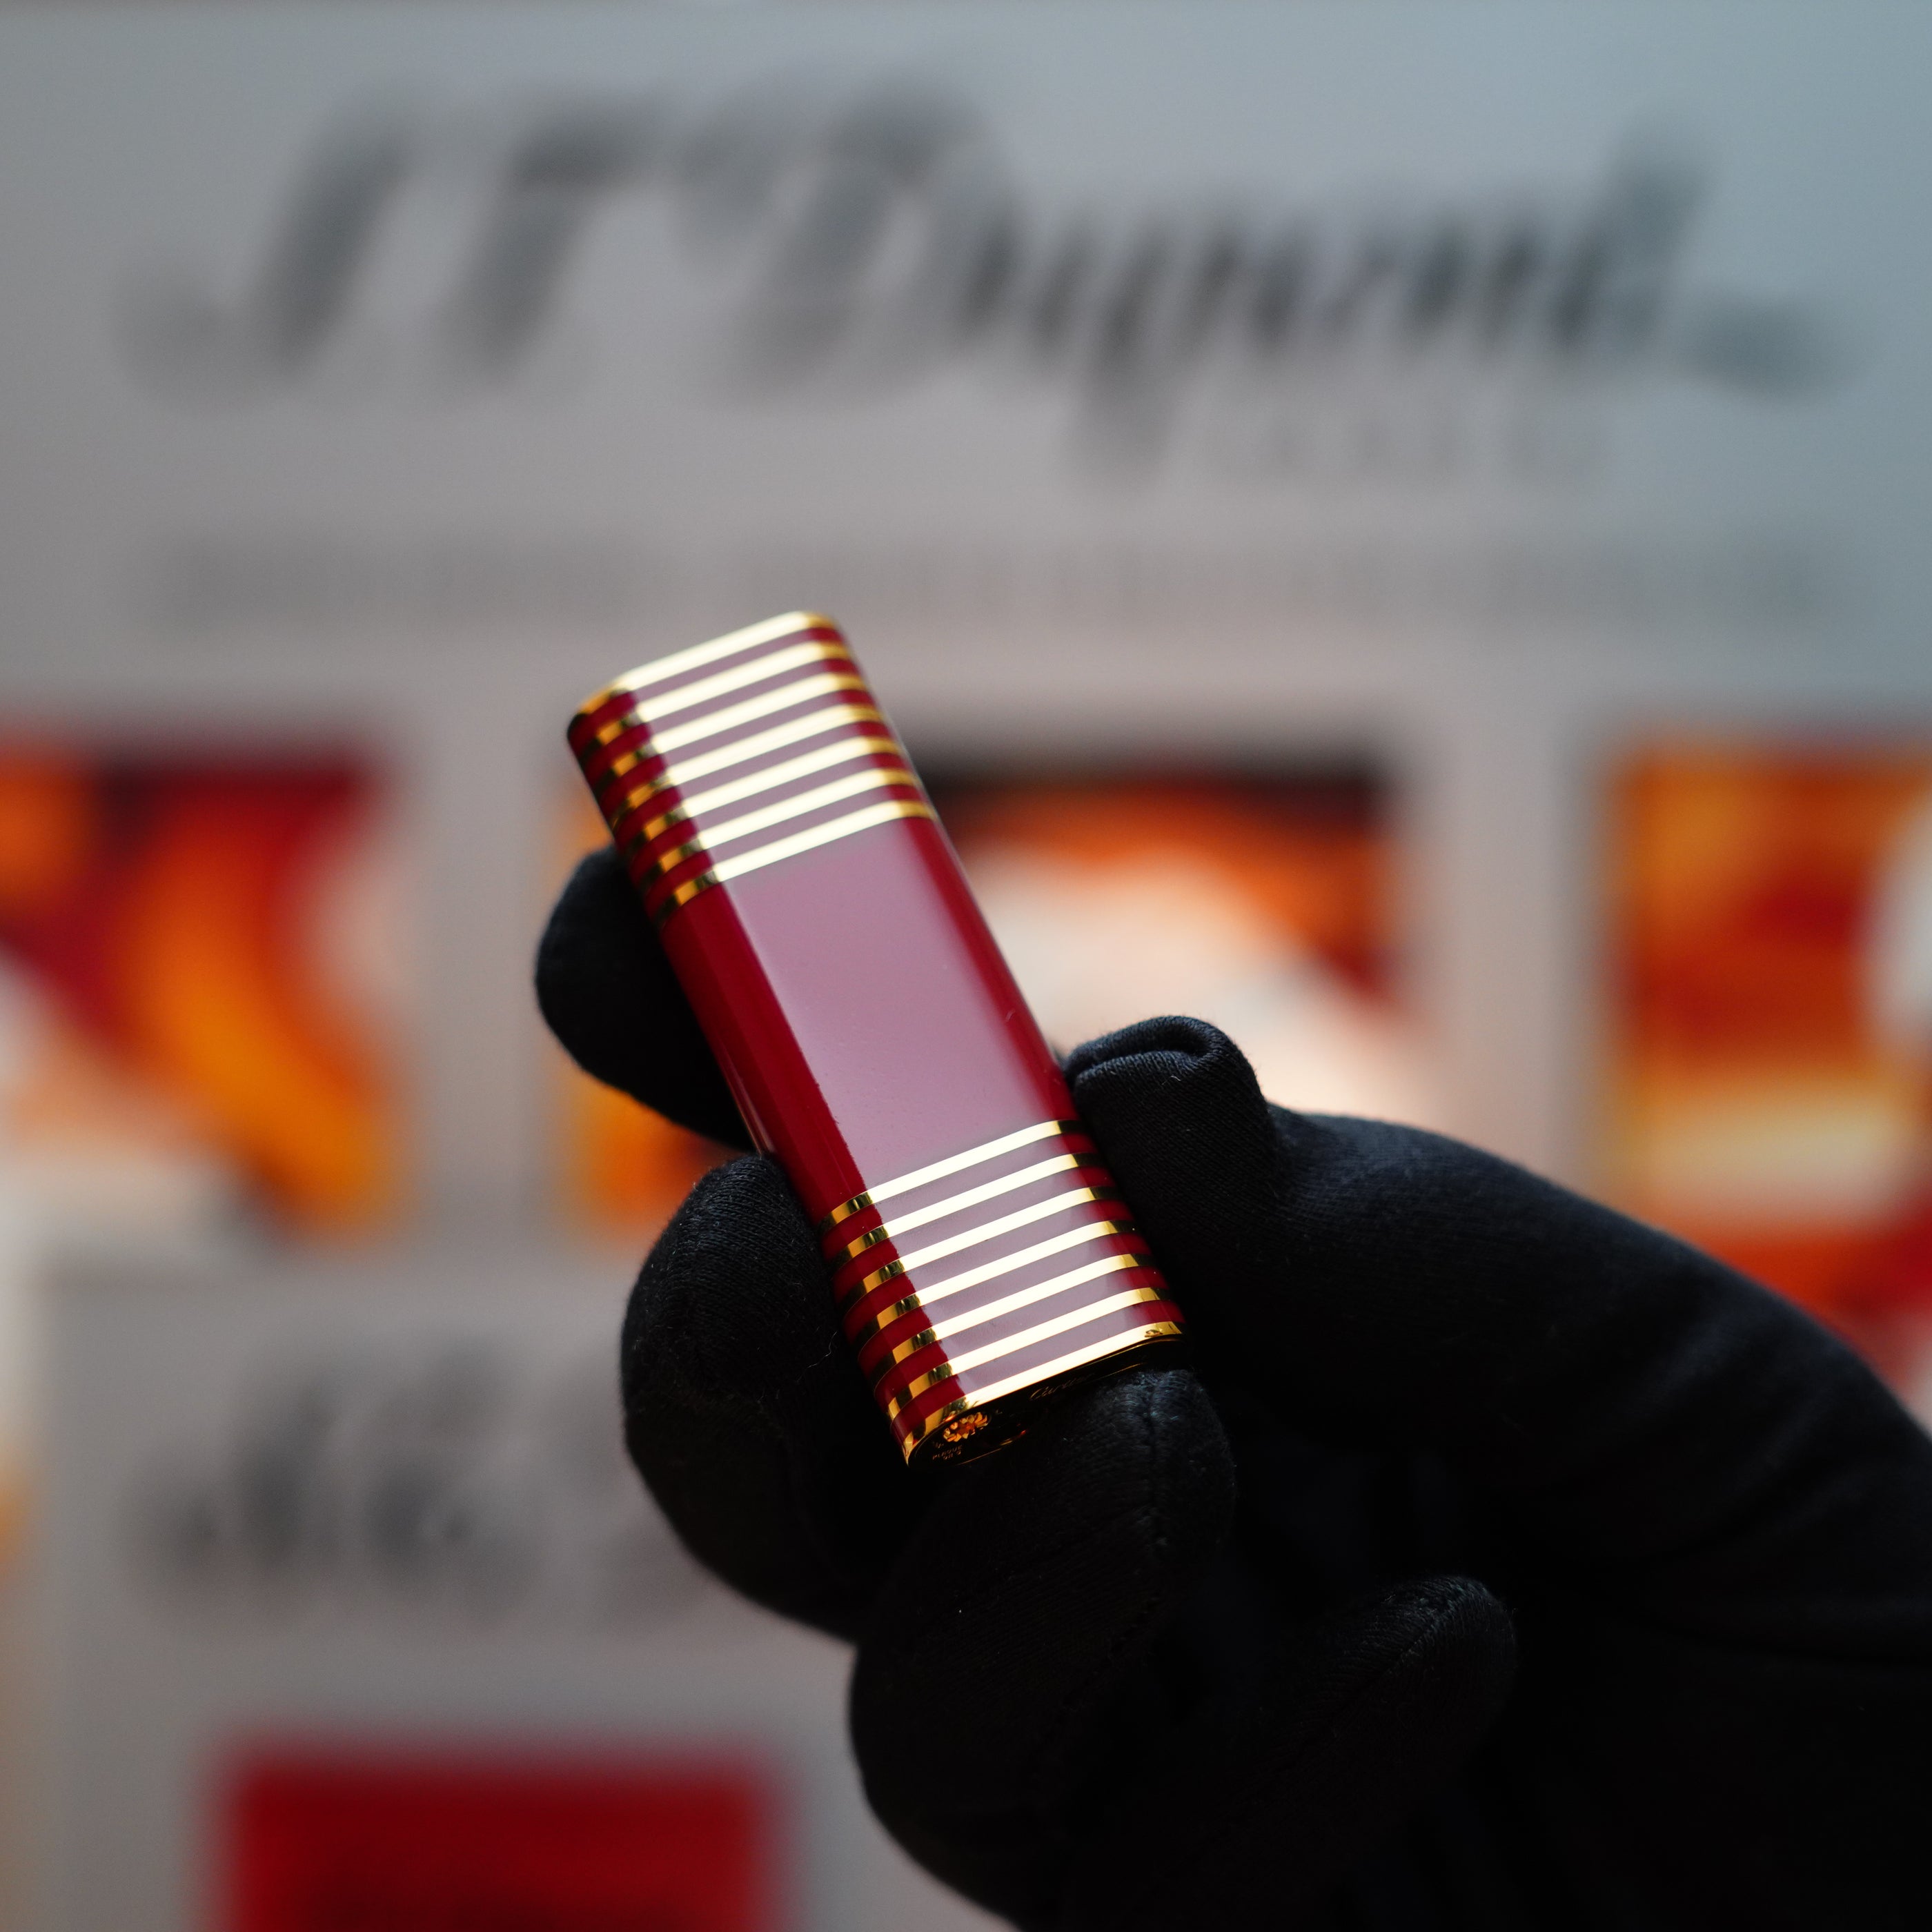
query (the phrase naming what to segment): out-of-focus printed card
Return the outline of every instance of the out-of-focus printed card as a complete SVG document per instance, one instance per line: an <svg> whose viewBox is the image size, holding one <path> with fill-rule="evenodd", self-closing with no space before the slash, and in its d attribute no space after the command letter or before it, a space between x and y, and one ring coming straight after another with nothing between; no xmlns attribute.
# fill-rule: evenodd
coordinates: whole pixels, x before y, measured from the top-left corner
<svg viewBox="0 0 1932 1932"><path fill-rule="evenodd" d="M1217 1024L1244 1048L1270 1099L1303 1108L1432 1120L1438 1110L1425 1054L1399 1001L1395 859L1388 785L1365 767L1295 769L1226 770L1149 773L1144 769L936 772L934 794L982 907L1044 1031L1058 1051L1150 1016L1187 1014Z"/></svg>
<svg viewBox="0 0 1932 1932"><path fill-rule="evenodd" d="M56 1217L163 1230L242 1214L304 1234L362 1230L392 1215L402 1188L394 1040L400 973L393 850L375 774L357 757L300 754L274 760L35 744L0 745L0 1186Z"/></svg>
<svg viewBox="0 0 1932 1932"><path fill-rule="evenodd" d="M677 1928L677 1932L774 1932L778 1922L771 1802L762 1778L731 1768L538 1760L290 1754L260 1754L237 1772L227 1798L223 1862L224 1932L314 1932L321 1928L542 1927L557 1932L603 1932L620 1927Z"/></svg>
<svg viewBox="0 0 1932 1932"><path fill-rule="evenodd" d="M1148 772L1144 767L1088 766L1070 776L1063 762L1052 770L932 766L930 788L985 910L1046 1033L1058 1049L1150 1015L1191 1013L1220 1024L1248 1052L1270 1097L1300 1107L1432 1122L1439 1112L1428 1061L1400 1000L1390 789L1379 773L1360 766ZM719 1150L573 1074L566 1100L565 1204L579 1224L611 1233L632 1233L659 1223ZM570 818L570 852L594 844L602 829L587 805Z"/></svg>
<svg viewBox="0 0 1932 1932"><path fill-rule="evenodd" d="M1906 1376L1932 1310L1932 748L1684 743L1656 746L1630 759L1614 781L1610 827L1611 979L1605 1156L1610 1188L1621 1205L1696 1240L1815 1310L1862 1343L1887 1371Z"/></svg>

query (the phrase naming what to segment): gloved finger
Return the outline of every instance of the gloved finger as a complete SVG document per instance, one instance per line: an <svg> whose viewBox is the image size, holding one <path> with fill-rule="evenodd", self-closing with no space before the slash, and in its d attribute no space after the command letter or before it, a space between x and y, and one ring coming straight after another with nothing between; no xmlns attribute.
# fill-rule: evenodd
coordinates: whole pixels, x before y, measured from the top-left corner
<svg viewBox="0 0 1932 1932"><path fill-rule="evenodd" d="M1772 1646L1846 1643L1861 1654L1906 1646L1932 1573L1932 1521L1916 1502L1932 1481L1932 1444L1850 1353L1799 1312L1693 1249L1473 1148L1411 1128L1274 1111L1265 1132L1253 1076L1226 1037L1199 1022L1161 1020L1089 1044L1069 1060L1075 1096L1202 1343L1204 1372L1239 1377L1297 1430L1330 1442L1439 1449L1465 1476L1508 1497L1516 1518L1556 1552L1611 1577L1632 1603L1711 1633ZM1792 1576L1821 1579L1820 1592L1794 1592Z"/></svg>
<svg viewBox="0 0 1932 1932"><path fill-rule="evenodd" d="M586 856L563 889L539 943L535 975L538 1005L553 1033L584 1070L667 1118L730 1147L750 1145L736 1106L614 846L607 844Z"/></svg>
<svg viewBox="0 0 1932 1932"><path fill-rule="evenodd" d="M850 1690L850 1724L856 1753L873 1808L908 1850L940 1878L992 1909L1024 1920L1038 1915L1063 1884L1070 1844L1040 1820L1052 1818L1087 1771L1086 1754L1102 1715L1206 1571L1232 1519L1233 1466L1210 1402L1186 1370L1140 1369L1063 1395L1021 1442L935 1485L931 1502L886 1580L865 1626Z"/></svg>
<svg viewBox="0 0 1932 1932"><path fill-rule="evenodd" d="M640 1474L688 1548L724 1580L770 1609L842 1635L852 1635L917 1504L920 1488L907 1473L838 1327L818 1244L780 1168L769 1159L752 1156L713 1170L699 1181L647 1258L628 1305L620 1349L626 1442Z"/></svg>
<svg viewBox="0 0 1932 1932"><path fill-rule="evenodd" d="M1274 1654L1130 1759L1116 1761L1107 1791L1088 1806L1102 1826L1088 1836L1069 1872L1060 1924L1070 1932L1168 1932L1181 1925L1294 1925L1322 1904L1367 1852L1390 1834L1472 1754L1506 1702L1514 1675L1514 1636L1507 1612L1480 1583L1446 1576L1399 1586L1371 1602L1281 1634Z"/></svg>
<svg viewBox="0 0 1932 1932"><path fill-rule="evenodd" d="M1232 1040L1206 1022L1168 1016L1144 1022L1076 1048L1065 1064L1077 1111L1095 1138L1139 1228L1146 1235L1184 1313L1202 1372L1213 1382L1242 1378L1254 1360L1244 1311L1270 1295L1282 1268L1276 1130L1250 1064Z"/></svg>

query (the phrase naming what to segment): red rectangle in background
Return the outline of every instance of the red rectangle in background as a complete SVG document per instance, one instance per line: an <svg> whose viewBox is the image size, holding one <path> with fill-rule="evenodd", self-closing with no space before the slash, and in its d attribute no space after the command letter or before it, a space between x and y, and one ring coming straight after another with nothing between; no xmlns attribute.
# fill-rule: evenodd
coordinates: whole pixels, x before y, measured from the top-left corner
<svg viewBox="0 0 1932 1932"><path fill-rule="evenodd" d="M745 1766L636 1762L269 1754L250 1757L229 1783L223 1825L223 1932L776 1932L774 1805L768 1780Z"/></svg>

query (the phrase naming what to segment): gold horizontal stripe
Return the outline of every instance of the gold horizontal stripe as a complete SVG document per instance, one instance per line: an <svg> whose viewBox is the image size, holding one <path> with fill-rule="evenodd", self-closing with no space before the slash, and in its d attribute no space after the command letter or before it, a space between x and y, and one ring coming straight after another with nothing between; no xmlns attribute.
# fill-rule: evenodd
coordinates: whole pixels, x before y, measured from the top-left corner
<svg viewBox="0 0 1932 1932"><path fill-rule="evenodd" d="M640 890L646 890L684 862L706 854L706 848L702 836L694 838L670 848L661 854L641 874L634 874L634 881ZM627 857L635 855L627 852Z"/></svg>
<svg viewBox="0 0 1932 1932"><path fill-rule="evenodd" d="M608 823L675 786L676 781L668 770L629 790L614 802L605 795L630 772L658 755L655 747L647 742L616 758L592 783L593 793Z"/></svg>
<svg viewBox="0 0 1932 1932"><path fill-rule="evenodd" d="M598 778L599 797L610 778L620 776L654 756L661 756L761 718L838 692L866 689L862 679L855 674L826 674L800 680L664 731L650 730L646 741L620 755ZM648 726L646 719L633 712L620 722L620 731Z"/></svg>
<svg viewBox="0 0 1932 1932"><path fill-rule="evenodd" d="M1048 1318L1010 1336L1006 1336L951 1358L955 1373L962 1373L1007 1357L1036 1343L1070 1332L1108 1315L1120 1312L1135 1306L1166 1300L1166 1290L1160 1286L1143 1285L1124 1289L1081 1307Z"/></svg>
<svg viewBox="0 0 1932 1932"><path fill-rule="evenodd" d="M1047 1384L1055 1378L1154 1340L1180 1337L1180 1326L1170 1320L1148 1324L1134 1333L1115 1336L1076 1351L986 1388L950 1400L910 1428L900 1442L903 1457L909 1463L919 1448L952 1421L1010 1395Z"/></svg>
<svg viewBox="0 0 1932 1932"><path fill-rule="evenodd" d="M593 792L608 821L616 813L604 796L612 786L636 768L657 756L656 747L648 742L616 757L592 782ZM667 772L630 792L616 809L628 808L669 788L674 782Z"/></svg>
<svg viewBox="0 0 1932 1932"><path fill-rule="evenodd" d="M1054 1172L1076 1169L1086 1163L1098 1164L1090 1156L1066 1153L1050 1157L993 1181L985 1183L907 1215L896 1217L890 1224L895 1235L908 1233L964 1209L993 1199Z"/></svg>
<svg viewBox="0 0 1932 1932"><path fill-rule="evenodd" d="M968 1406L979 1406L1041 1383L1151 1340L1180 1336L1183 1330L1177 1322L1166 1319L1116 1336L1108 1337L975 1390L967 1398Z"/></svg>
<svg viewBox="0 0 1932 1932"><path fill-rule="evenodd" d="M1017 1190L1052 1173L1075 1169L1086 1163L1098 1164L1091 1156L1069 1154L1054 1156L992 1182L986 1183L911 1214L894 1219L848 1245L842 1252L850 1258L886 1239L896 1239L950 1215Z"/></svg>
<svg viewBox="0 0 1932 1932"><path fill-rule="evenodd" d="M1091 1186L1067 1190L1044 1201L945 1238L901 1258L908 1271L952 1256L1080 1205L1120 1198L1118 1190L1109 1186Z"/></svg>
<svg viewBox="0 0 1932 1932"><path fill-rule="evenodd" d="M663 732L653 731L652 739L658 752L663 754L813 699L843 692L866 690L865 681L855 674L826 673L800 680Z"/></svg>
<svg viewBox="0 0 1932 1932"><path fill-rule="evenodd" d="M654 728L662 719L749 686L812 664L833 660L849 662L849 653L843 642L814 641L799 645L659 693L606 724L593 735L593 742L608 744L634 724L644 723Z"/></svg>
<svg viewBox="0 0 1932 1932"><path fill-rule="evenodd" d="M920 1284L916 1293L922 1304L929 1304L1012 1272L1032 1262L1110 1235L1138 1238L1138 1230L1131 1220L1096 1222L1069 1231L931 1286ZM866 1277L856 1290L843 1298L842 1308L849 1308L872 1291L905 1274L904 1263L896 1261ZM850 1338L856 1346L870 1338L884 1323L870 1322Z"/></svg>
<svg viewBox="0 0 1932 1932"><path fill-rule="evenodd" d="M589 698L578 708L578 716L590 714L615 697L628 694L769 642L812 628L838 629L831 620L819 614L798 611L778 616L650 662L632 669Z"/></svg>
<svg viewBox="0 0 1932 1932"><path fill-rule="evenodd" d="M894 1347L871 1371L868 1379L874 1388L896 1366L940 1339L934 1328L928 1326L906 1341Z"/></svg>
<svg viewBox="0 0 1932 1932"><path fill-rule="evenodd" d="M1151 1268L1154 1264L1150 1254L1139 1252L1106 1256L982 1306L975 1306L932 1325L938 1338L950 1341L976 1327L1107 1275L1136 1268Z"/></svg>
<svg viewBox="0 0 1932 1932"><path fill-rule="evenodd" d="M1078 1121L1056 1120L1036 1124L882 1183L836 1208L819 1225L818 1232L821 1237L852 1214L997 1156L1046 1138L1082 1130Z"/></svg>
<svg viewBox="0 0 1932 1932"><path fill-rule="evenodd" d="M594 789L608 819L612 822L663 792L745 763L777 749L849 723L884 724L882 714L869 705L844 704L830 706L754 734L716 751L667 765L662 774L614 800L607 796L615 781L657 754L650 746L621 756L596 781ZM895 741L886 740L892 749L898 748Z"/></svg>
<svg viewBox="0 0 1932 1932"><path fill-rule="evenodd" d="M720 845L808 814L845 798L890 787L915 787L918 781L908 768L871 768L715 826L696 826L698 836L659 856L635 881L645 890L693 856L715 850Z"/></svg>
<svg viewBox="0 0 1932 1932"><path fill-rule="evenodd" d="M954 1358L920 1375L887 1402L886 1412L889 1418L895 1416L917 1396L948 1380L1102 1318L1138 1305L1166 1298L1160 1288L1144 1286L1126 1290Z"/></svg>
<svg viewBox="0 0 1932 1932"><path fill-rule="evenodd" d="M864 757L885 754L904 758L896 740L888 736L866 734L822 747L746 776L683 797L676 808L645 824L626 844L647 844L673 826L719 807L736 802L831 766ZM674 775L668 772L664 778L645 790L658 790L679 782Z"/></svg>
<svg viewBox="0 0 1932 1932"><path fill-rule="evenodd" d="M869 790L917 786L916 777L908 766L877 766L847 776L788 799L702 830L706 842L712 850L846 798L858 796Z"/></svg>
<svg viewBox="0 0 1932 1932"><path fill-rule="evenodd" d="M922 800L890 801L877 804L724 861L676 887L652 915L660 928L675 912L712 887L790 857L822 847L860 832L900 819L937 818L932 807Z"/></svg>
<svg viewBox="0 0 1932 1932"><path fill-rule="evenodd" d="M949 1341L976 1327L1112 1273L1153 1266L1147 1254L1110 1256L984 1305L969 1309L950 1321L931 1323L909 1340L896 1346L868 1374L874 1386L894 1366L936 1341ZM898 1306L904 1313L911 1313L922 1306L916 1294ZM878 1332L882 1332L897 1316L879 1322Z"/></svg>
<svg viewBox="0 0 1932 1932"><path fill-rule="evenodd" d="M873 1205L873 1198L870 1192L862 1192L841 1203L830 1211L819 1223L816 1232L821 1240L848 1219Z"/></svg>
<svg viewBox="0 0 1932 1932"><path fill-rule="evenodd" d="M907 1274L904 1262L895 1260L865 1277L852 1293L845 1298L846 1306L864 1298L865 1295ZM854 1340L866 1339L873 1329L869 1324Z"/></svg>
<svg viewBox="0 0 1932 1932"><path fill-rule="evenodd" d="M954 1377L950 1362L944 1361L914 1378L903 1391L888 1400L884 1411L889 1420L895 1418L911 1402L919 1396Z"/></svg>
<svg viewBox="0 0 1932 1932"><path fill-rule="evenodd" d="M866 807L833 820L721 862L714 869L718 880L728 880L866 830L901 819L937 818L932 807L922 800L886 801Z"/></svg>
<svg viewBox="0 0 1932 1932"><path fill-rule="evenodd" d="M917 1288L874 1315L850 1340L854 1347L863 1345L903 1316L920 1310L923 1304ZM903 1268L895 1264L896 1272L903 1273Z"/></svg>
<svg viewBox="0 0 1932 1932"><path fill-rule="evenodd" d="M634 832L618 840L620 853L627 862L639 855L644 849L667 831L691 820L692 815L686 808L680 806L650 821Z"/></svg>

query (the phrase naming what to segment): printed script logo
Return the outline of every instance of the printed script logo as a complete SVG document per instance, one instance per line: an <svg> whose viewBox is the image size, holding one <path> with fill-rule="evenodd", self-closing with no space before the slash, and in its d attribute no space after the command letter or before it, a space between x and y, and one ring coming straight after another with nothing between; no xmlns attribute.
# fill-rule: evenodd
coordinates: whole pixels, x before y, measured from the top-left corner
<svg viewBox="0 0 1932 1932"><path fill-rule="evenodd" d="M1573 187L1442 202L1268 202L1251 196L1190 206L1052 205L1045 188L1023 183L983 120L952 94L898 84L814 110L800 87L695 112L660 98L583 99L532 106L484 125L472 118L368 115L338 124L302 160L250 269L230 289L178 274L146 278L131 292L125 340L142 376L177 393L222 398L286 388L308 377L393 275L398 225L441 208L447 269L412 315L427 358L446 380L488 388L518 380L566 315L572 281L601 220L635 197L656 197L669 216L677 274L712 303L722 368L736 385L833 386L861 392L970 364L1042 378L1075 400L1084 424L1126 446L1158 441L1190 388L1253 392L1415 370L1546 387L1670 374L1768 398L1803 393L1834 374L1839 358L1819 316L1792 303L1703 289L1692 275L1691 248L1709 183L1702 167L1670 142L1634 142Z"/></svg>

